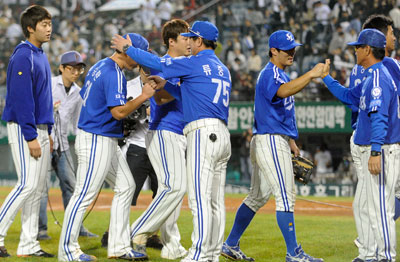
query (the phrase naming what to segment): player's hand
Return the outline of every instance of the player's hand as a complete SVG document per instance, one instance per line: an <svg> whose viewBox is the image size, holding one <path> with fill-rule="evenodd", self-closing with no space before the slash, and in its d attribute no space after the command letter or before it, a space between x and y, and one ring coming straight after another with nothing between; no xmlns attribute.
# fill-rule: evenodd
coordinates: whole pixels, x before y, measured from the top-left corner
<svg viewBox="0 0 400 262"><path fill-rule="evenodd" d="M321 78L325 78L329 73L330 69L330 59L326 59L325 62L323 70L321 77Z"/></svg>
<svg viewBox="0 0 400 262"><path fill-rule="evenodd" d="M309 71L310 73L311 78L316 78L321 77L325 64L321 63L318 63L318 64L314 66L314 68Z"/></svg>
<svg viewBox="0 0 400 262"><path fill-rule="evenodd" d="M296 157L300 155L300 151L296 144L294 139L289 139L289 142L290 148L294 155Z"/></svg>
<svg viewBox="0 0 400 262"><path fill-rule="evenodd" d="M126 39L120 35L117 34L113 36L111 42L111 48L115 49L123 53L123 48L125 45L129 45L132 46L132 43L130 38L128 34Z"/></svg>
<svg viewBox="0 0 400 262"><path fill-rule="evenodd" d="M145 83L142 88L142 95L144 95L147 99L151 98L154 94L156 90L155 89L156 84L151 82L152 81Z"/></svg>
<svg viewBox="0 0 400 262"><path fill-rule="evenodd" d="M369 172L373 175L379 175L381 172L381 156L370 156L368 163L368 168Z"/></svg>
<svg viewBox="0 0 400 262"><path fill-rule="evenodd" d="M52 135L49 135L50 149L50 153L54 152L53 151L53 148L54 142L51 136Z"/></svg>
<svg viewBox="0 0 400 262"><path fill-rule="evenodd" d="M159 76L157 76L153 75L153 76L148 77L148 79L154 81L156 84L156 90L158 90L162 89L167 81Z"/></svg>
<svg viewBox="0 0 400 262"><path fill-rule="evenodd" d="M34 158L37 159L41 157L41 148L39 143L37 139L35 139L33 140L26 143L28 143L28 147L30 151L30 155Z"/></svg>

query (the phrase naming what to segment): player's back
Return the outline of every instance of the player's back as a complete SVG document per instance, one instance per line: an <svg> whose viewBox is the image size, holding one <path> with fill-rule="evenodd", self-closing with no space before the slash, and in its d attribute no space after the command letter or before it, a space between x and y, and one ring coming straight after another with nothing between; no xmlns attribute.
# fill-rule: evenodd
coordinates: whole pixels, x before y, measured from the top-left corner
<svg viewBox="0 0 400 262"><path fill-rule="evenodd" d="M170 68L167 61L163 70L165 77L180 77L181 81L181 90L183 99L184 121L188 123L197 120L205 118L217 118L222 120L227 124L229 112L229 99L231 91L231 78L228 68L218 59L213 50L206 49L194 56L177 58L171 59L171 65L176 65Z"/></svg>
<svg viewBox="0 0 400 262"><path fill-rule="evenodd" d="M114 119L109 108L114 106L123 105L126 103L126 80L124 74L116 63L109 58L105 58L96 63L89 71L85 79L85 83L80 92L83 102L78 127L88 132L111 137L123 137L123 128L122 121Z"/></svg>

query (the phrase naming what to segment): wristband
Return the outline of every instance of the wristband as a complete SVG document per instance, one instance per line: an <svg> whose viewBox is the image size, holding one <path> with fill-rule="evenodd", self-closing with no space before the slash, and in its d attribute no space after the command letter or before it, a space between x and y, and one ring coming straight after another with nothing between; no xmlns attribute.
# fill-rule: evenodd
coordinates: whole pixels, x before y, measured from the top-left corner
<svg viewBox="0 0 400 262"><path fill-rule="evenodd" d="M381 152L379 151L371 151L371 156L380 156L381 154Z"/></svg>

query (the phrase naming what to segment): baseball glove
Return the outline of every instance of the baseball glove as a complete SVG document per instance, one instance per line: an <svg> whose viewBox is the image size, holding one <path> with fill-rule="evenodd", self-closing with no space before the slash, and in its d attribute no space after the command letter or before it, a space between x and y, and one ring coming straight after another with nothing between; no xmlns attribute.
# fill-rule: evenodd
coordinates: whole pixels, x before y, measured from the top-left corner
<svg viewBox="0 0 400 262"><path fill-rule="evenodd" d="M300 156L295 157L292 153L292 159L294 175L296 180L304 184L307 184L310 180L310 178L314 168L314 163L308 159Z"/></svg>

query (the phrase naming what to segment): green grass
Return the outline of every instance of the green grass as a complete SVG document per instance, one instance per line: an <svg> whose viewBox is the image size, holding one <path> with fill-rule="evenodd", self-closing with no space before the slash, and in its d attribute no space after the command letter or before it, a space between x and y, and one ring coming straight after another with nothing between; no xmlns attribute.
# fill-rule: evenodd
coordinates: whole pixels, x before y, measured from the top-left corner
<svg viewBox="0 0 400 262"><path fill-rule="evenodd" d="M295 215L296 229L298 242L301 244L306 252L316 257L322 257L325 261L332 262L336 262L351 261L358 253L352 241L357 237L353 218L348 216L317 216ZM241 239L241 247L244 252L258 261L280 262L284 261L286 250L285 244L276 222L275 214L257 214ZM87 253L98 257L100 261L108 261L107 256L106 249L101 248L100 240L102 234L108 226L109 216L109 211L93 211L88 217L84 223L89 230L101 236L94 239L84 238L80 238L79 241L82 250ZM16 258L16 250L19 239L20 225L19 214L8 232L5 243L9 253L14 256L3 261L58 261L54 259ZM41 245L44 250L51 253L56 254L58 249L58 240L61 228L54 224L54 220L49 211L48 216L49 234L53 240L41 241ZM192 219L190 211L185 210L181 212L178 224L181 233L183 246L187 248L191 245L190 237L192 229ZM225 236L228 235L233 223L235 213L231 212L227 214ZM152 261L166 261L161 259L159 250L148 249L148 253ZM314 198L309 199L325 201L336 201L341 198ZM133 211L131 214L131 222L140 215L142 211ZM55 215L62 223L63 215L63 211L56 211ZM228 261L221 257L220 261ZM233 195L243 198L244 196ZM399 224L396 229L399 230ZM0 195L3 195L3 190Z"/></svg>

